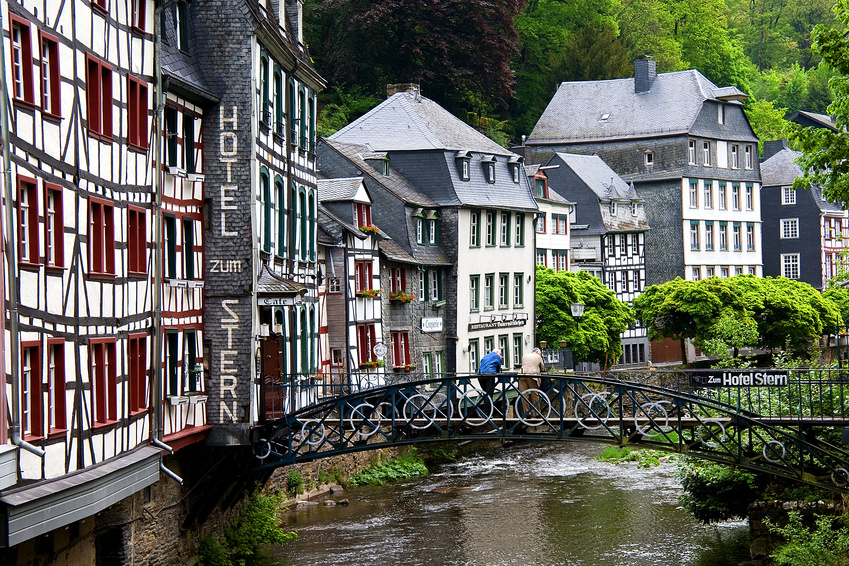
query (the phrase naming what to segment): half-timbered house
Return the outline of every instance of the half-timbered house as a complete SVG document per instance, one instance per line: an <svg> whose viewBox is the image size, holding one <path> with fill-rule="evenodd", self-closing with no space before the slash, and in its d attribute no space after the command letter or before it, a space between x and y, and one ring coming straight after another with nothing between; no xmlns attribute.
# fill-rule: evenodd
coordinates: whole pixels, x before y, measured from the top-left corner
<svg viewBox="0 0 849 566"><path fill-rule="evenodd" d="M334 179L319 179L319 223L324 232L332 237L333 243L325 246L324 267L327 294L325 302L328 322L333 321L320 333L328 345L322 349L328 357L321 360L321 366L330 370L329 382L334 385L346 385L356 390L384 384L386 355L377 344L383 344L382 297L387 291L381 287L381 266L378 248L379 228L371 220L372 200L361 177Z"/></svg>
<svg viewBox="0 0 849 566"><path fill-rule="evenodd" d="M129 3L70 3L2 2L4 95L11 104L3 107L5 173L4 233L7 247L4 345L7 397L11 415L10 436L15 455L15 487L0 494L1 546L12 546L86 518L154 483L159 477L161 449L150 445L153 399L150 379L153 299L151 228L153 197L151 105L155 71L153 41L154 2L140 1Z"/></svg>
<svg viewBox="0 0 849 566"><path fill-rule="evenodd" d="M597 156L556 153L548 163L547 173L551 184L574 202L571 224L571 247L573 254L572 271L585 271L597 277L614 292L619 300L630 304L645 289L645 243L648 227L644 202L637 193L633 185L625 182ZM623 357L617 362L624 365L645 364L648 360L648 344L645 328L637 324L624 332L622 337Z"/></svg>

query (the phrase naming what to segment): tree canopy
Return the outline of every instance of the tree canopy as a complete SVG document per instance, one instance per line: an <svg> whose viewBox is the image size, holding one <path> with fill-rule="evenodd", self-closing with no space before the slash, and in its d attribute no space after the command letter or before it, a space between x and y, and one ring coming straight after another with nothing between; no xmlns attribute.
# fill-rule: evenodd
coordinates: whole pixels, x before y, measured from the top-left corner
<svg viewBox="0 0 849 566"><path fill-rule="evenodd" d="M549 268L538 266L536 274L536 316L538 340L553 343L566 340L576 360L599 363L604 367L614 363L622 354L621 335L635 319L629 306L616 298L615 294L598 279L584 272L575 273L562 271L556 272ZM576 302L583 303L585 307L583 316L578 320L571 315L571 305Z"/></svg>
<svg viewBox="0 0 849 566"><path fill-rule="evenodd" d="M710 278L694 282L677 278L664 284L651 286L633 302L636 316L646 326L649 338L693 339L696 345L714 354L724 345L728 348L756 347L775 348L787 348L795 353L807 353L821 336L836 332L839 319L837 307L808 284L780 277L757 278L750 275L740 275L729 278Z"/></svg>
<svg viewBox="0 0 849 566"><path fill-rule="evenodd" d="M318 68L332 83L348 89L358 84L373 94L383 93L387 84L415 82L420 83L424 94L451 111L506 108L513 95L514 75L510 65L512 58L519 53L514 20L524 4L523 0L383 0L308 0L306 4L308 24L306 28L307 40Z"/></svg>
<svg viewBox="0 0 849 566"><path fill-rule="evenodd" d="M824 197L830 202L849 203L849 137L846 133L849 122L849 38L842 31L819 24L813 31L813 52L822 57L823 62L839 73L828 81L835 99L828 107L828 113L836 124L836 131L824 128L803 128L794 124L790 130L790 140L803 152L798 161L804 175L796 178L793 186L798 189L806 188L813 184L821 184ZM838 0L835 9L838 18L845 25L849 25L849 0Z"/></svg>

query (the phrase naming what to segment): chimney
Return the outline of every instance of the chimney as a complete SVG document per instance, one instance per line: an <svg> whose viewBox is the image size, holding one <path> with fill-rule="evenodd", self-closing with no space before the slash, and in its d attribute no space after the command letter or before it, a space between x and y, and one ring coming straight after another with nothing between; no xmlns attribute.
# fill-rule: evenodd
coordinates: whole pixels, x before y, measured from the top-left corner
<svg viewBox="0 0 849 566"><path fill-rule="evenodd" d="M415 100L418 101L420 93L420 85L416 83L399 83L397 84L389 84L386 86L387 94L387 98L388 98L397 93L402 92L406 92L412 94Z"/></svg>
<svg viewBox="0 0 849 566"><path fill-rule="evenodd" d="M303 44L303 0L285 0L285 11L291 31L293 32L299 44Z"/></svg>
<svg viewBox="0 0 849 566"><path fill-rule="evenodd" d="M636 58L634 62L634 76L635 80L634 85L636 95L637 94L649 92L652 84L657 76L656 69L656 63L653 56L643 55Z"/></svg>
<svg viewBox="0 0 849 566"><path fill-rule="evenodd" d="M775 140L773 141L764 141L763 146L763 154L764 152L763 160L766 160L780 152L788 148L788 144L787 140Z"/></svg>

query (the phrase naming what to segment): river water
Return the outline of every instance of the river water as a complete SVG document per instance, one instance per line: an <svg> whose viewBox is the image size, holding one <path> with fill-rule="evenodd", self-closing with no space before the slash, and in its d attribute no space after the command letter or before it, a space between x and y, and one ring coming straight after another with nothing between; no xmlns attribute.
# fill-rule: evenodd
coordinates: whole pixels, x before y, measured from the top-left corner
<svg viewBox="0 0 849 566"><path fill-rule="evenodd" d="M748 527L744 521L703 526L679 506L680 486L674 476L674 464L667 463L648 469L638 469L635 463L619 464L600 463L593 458L603 448L598 444L557 442L516 444L439 467L426 477L400 484L353 488L331 499L349 499L348 506L302 506L285 514L285 529L299 532L298 540L273 550L273 554L250 562L254 566L365 566L370 565L457 566L550 566L577 565L600 566L688 565L693 566L734 566L748 558Z"/></svg>

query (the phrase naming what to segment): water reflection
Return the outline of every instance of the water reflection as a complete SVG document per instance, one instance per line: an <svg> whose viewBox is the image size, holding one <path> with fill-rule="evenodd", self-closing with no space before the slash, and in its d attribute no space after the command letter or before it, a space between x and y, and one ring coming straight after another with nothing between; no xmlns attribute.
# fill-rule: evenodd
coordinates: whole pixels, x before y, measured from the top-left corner
<svg viewBox="0 0 849 566"><path fill-rule="evenodd" d="M423 480L393 486L356 488L343 495L350 500L350 506L320 506L301 508L286 515L286 528L298 530L299 540L276 550L274 556L253 562L258 566L295 566L398 564L426 566L550 565L635 566L657 565L734 566L748 558L747 526L743 522L709 526L698 525L687 512L678 507L679 488L670 465L644 470L628 465L599 464L592 458L599 450L598 445L555 443L518 445L443 467Z"/></svg>

